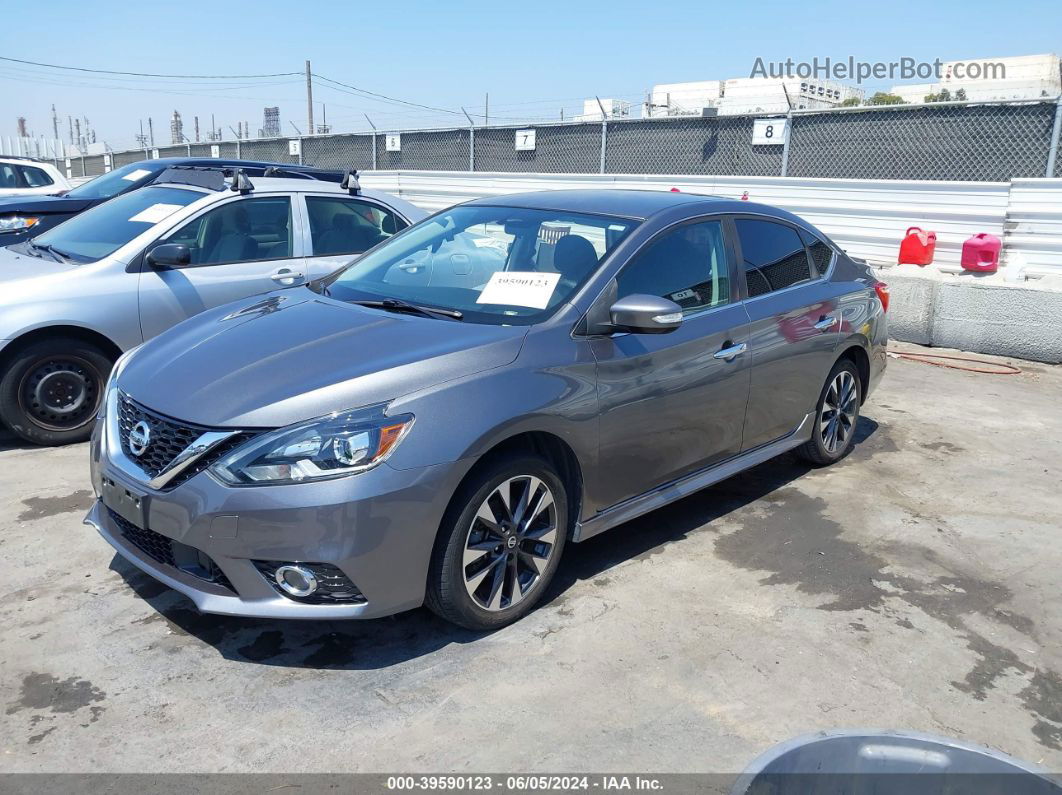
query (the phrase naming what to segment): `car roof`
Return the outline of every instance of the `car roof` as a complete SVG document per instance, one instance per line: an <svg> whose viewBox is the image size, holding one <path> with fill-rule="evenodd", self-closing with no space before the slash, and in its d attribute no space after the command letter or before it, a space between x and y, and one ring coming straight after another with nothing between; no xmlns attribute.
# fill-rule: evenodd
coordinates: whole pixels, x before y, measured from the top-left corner
<svg viewBox="0 0 1062 795"><path fill-rule="evenodd" d="M533 208L582 213L612 215L644 220L658 213L680 205L725 203L732 201L721 197L657 190L615 189L576 189L572 190L539 191L476 199L469 204Z"/></svg>
<svg viewBox="0 0 1062 795"><path fill-rule="evenodd" d="M699 213L741 213L770 216L792 222L822 235L803 219L783 209L769 205L711 195L646 189L573 189L565 190L531 192L480 198L467 203L471 205L516 207L613 216L644 220L677 207L684 207L690 217Z"/></svg>
<svg viewBox="0 0 1062 795"><path fill-rule="evenodd" d="M201 157L172 157L142 160L128 165L159 167L163 168L181 165L193 165L222 167L243 165L263 168L274 166L295 171L316 172L322 172L337 171L322 168L274 161L262 161L231 158L213 158Z"/></svg>
<svg viewBox="0 0 1062 795"><path fill-rule="evenodd" d="M347 196L348 192L336 183L324 181L317 181L294 178L270 177L249 177L255 189L249 193L247 197L252 197L259 193L278 192L327 193ZM180 188L210 195L228 196L233 195L228 186L223 190L212 190L202 187L183 183L155 182L140 189L145 190L155 187ZM379 201L384 204L400 209L413 206L384 191L362 188L359 196Z"/></svg>

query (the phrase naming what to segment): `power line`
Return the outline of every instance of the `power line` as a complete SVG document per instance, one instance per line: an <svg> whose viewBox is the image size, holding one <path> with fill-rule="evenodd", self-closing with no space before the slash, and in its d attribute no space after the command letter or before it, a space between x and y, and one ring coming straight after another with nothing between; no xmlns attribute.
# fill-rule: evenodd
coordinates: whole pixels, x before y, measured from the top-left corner
<svg viewBox="0 0 1062 795"><path fill-rule="evenodd" d="M460 111L432 106L400 99L364 89L339 81L331 79L317 73L313 73L313 77L349 89L357 93L354 95L364 95L370 97L374 97L380 100L438 112L446 113L460 116L464 114ZM349 91L342 93L352 93Z"/></svg>
<svg viewBox="0 0 1062 795"><path fill-rule="evenodd" d="M187 79L239 79L266 78L299 75L299 72L294 72L262 74L228 75L185 75L135 72L108 70L50 64L8 57L0 56L0 60L49 68L103 74L110 74L140 77L174 78Z"/></svg>

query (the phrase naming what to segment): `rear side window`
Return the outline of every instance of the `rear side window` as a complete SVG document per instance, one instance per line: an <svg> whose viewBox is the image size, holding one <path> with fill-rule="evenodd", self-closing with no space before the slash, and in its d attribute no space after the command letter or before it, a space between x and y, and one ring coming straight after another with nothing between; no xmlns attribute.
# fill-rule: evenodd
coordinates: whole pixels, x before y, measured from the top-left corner
<svg viewBox="0 0 1062 795"><path fill-rule="evenodd" d="M361 253L371 248L407 226L406 222L392 212L371 203L354 199L306 196L306 202L312 239L313 255L320 256Z"/></svg>
<svg viewBox="0 0 1062 795"><path fill-rule="evenodd" d="M31 188L43 187L54 184L52 177L43 169L31 166L19 166L27 186Z"/></svg>
<svg viewBox="0 0 1062 795"><path fill-rule="evenodd" d="M810 263L802 241L794 228L776 222L748 219L736 219L735 223L740 243L749 298L760 296L811 280L812 276Z"/></svg>
<svg viewBox="0 0 1062 795"><path fill-rule="evenodd" d="M0 163L0 188L17 188L21 187L15 167L9 164Z"/></svg>
<svg viewBox="0 0 1062 795"><path fill-rule="evenodd" d="M724 246L721 222L715 220L684 225L650 242L617 277L617 297L621 298L636 294L646 294L666 298L678 304L686 314L727 303L730 295L729 274Z"/></svg>
<svg viewBox="0 0 1062 795"><path fill-rule="evenodd" d="M826 274L832 261L833 253L833 249L823 241L817 237L801 229L801 235L812 260L812 264L819 277Z"/></svg>

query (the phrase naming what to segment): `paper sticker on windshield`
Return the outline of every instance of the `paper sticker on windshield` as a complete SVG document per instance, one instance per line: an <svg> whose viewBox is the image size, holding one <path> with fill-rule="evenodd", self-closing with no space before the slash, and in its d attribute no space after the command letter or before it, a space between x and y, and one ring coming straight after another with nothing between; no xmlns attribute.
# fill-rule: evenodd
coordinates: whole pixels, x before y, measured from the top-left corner
<svg viewBox="0 0 1062 795"><path fill-rule="evenodd" d="M162 203L157 203L143 210L130 218L129 221L153 224L160 222L175 212L181 209L181 205Z"/></svg>
<svg viewBox="0 0 1062 795"><path fill-rule="evenodd" d="M477 304L495 304L519 306L538 309L546 308L560 278L560 273L520 272L495 272L490 279L477 299Z"/></svg>
<svg viewBox="0 0 1062 795"><path fill-rule="evenodd" d="M135 182L152 173L151 171L144 169L137 169L125 175L121 178L128 181Z"/></svg>

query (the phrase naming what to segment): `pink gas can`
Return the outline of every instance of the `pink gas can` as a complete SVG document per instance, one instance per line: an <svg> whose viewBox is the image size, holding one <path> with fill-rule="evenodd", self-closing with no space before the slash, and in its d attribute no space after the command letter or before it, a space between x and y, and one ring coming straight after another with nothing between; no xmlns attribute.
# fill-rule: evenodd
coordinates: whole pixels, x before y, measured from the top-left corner
<svg viewBox="0 0 1062 795"><path fill-rule="evenodd" d="M998 268L1001 246L1001 242L998 237L985 233L978 233L964 242L961 255L961 265L964 270L979 272L996 272Z"/></svg>

